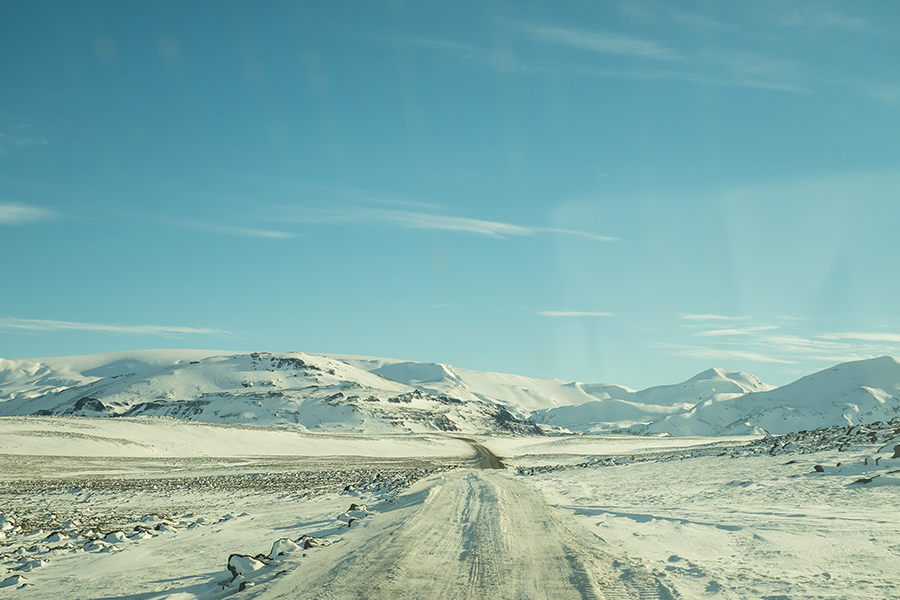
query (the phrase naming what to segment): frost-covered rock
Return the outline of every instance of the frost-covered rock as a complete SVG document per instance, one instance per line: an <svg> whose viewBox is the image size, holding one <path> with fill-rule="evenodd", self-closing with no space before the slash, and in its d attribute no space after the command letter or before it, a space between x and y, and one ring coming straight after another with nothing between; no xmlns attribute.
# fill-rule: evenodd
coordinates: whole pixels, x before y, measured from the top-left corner
<svg viewBox="0 0 900 600"><path fill-rule="evenodd" d="M126 536L133 541L137 541L147 539L154 537L151 533L141 528L135 528L137 529Z"/></svg>
<svg viewBox="0 0 900 600"><path fill-rule="evenodd" d="M18 574L7 577L0 582L0 588L19 587L24 585L28 585L28 580L22 575Z"/></svg>
<svg viewBox="0 0 900 600"><path fill-rule="evenodd" d="M48 543L59 543L71 539L69 535L65 533L59 532L54 532L44 538L44 541Z"/></svg>
<svg viewBox="0 0 900 600"><path fill-rule="evenodd" d="M235 578L239 576L247 577L250 574L266 567L267 563L263 561L261 556L252 557L252 556L237 554L231 554L227 562L227 568Z"/></svg>
<svg viewBox="0 0 900 600"><path fill-rule="evenodd" d="M123 543L129 539L127 537L124 531L117 531L111 532L104 536L103 541L112 544Z"/></svg>
<svg viewBox="0 0 900 600"><path fill-rule="evenodd" d="M113 546L105 541L99 539L95 539L88 542L83 546L84 551L88 552L92 552L107 551Z"/></svg>
<svg viewBox="0 0 900 600"><path fill-rule="evenodd" d="M315 537L307 535L303 535L295 541L295 542L303 548L301 549L309 549L316 546L328 545L325 541Z"/></svg>
<svg viewBox="0 0 900 600"><path fill-rule="evenodd" d="M30 571L39 568L48 564L48 561L43 559L33 559L29 560L25 559L21 559L19 568L18 566L16 570L26 571Z"/></svg>
<svg viewBox="0 0 900 600"><path fill-rule="evenodd" d="M268 556L271 558L275 558L301 549L301 546L295 542L287 538L281 538L275 542Z"/></svg>

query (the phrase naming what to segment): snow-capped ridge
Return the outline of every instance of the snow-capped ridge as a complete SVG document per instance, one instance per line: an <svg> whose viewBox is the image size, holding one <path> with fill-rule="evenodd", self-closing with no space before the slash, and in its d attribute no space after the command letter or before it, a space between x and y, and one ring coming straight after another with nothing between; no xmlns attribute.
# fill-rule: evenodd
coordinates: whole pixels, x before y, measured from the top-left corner
<svg viewBox="0 0 900 600"><path fill-rule="evenodd" d="M842 363L803 377L782 387L716 399L701 403L685 411L670 415L648 426L645 432L677 435L714 435L751 433L755 432L782 433L843 425L865 424L892 419L900 414L900 362L890 356Z"/></svg>
<svg viewBox="0 0 900 600"><path fill-rule="evenodd" d="M614 384L585 383L470 370L439 363L421 363L405 360L304 353L230 352L159 350L20 360L0 360L0 415L167 416L219 423L251 424L323 431L372 432L460 431L470 433L535 432L538 422L544 429L594 433L620 432L659 435L710 435L776 433L887 420L900 415L900 362L889 356L839 364L775 389L751 374L715 368L706 370L680 383L637 390Z"/></svg>
<svg viewBox="0 0 900 600"><path fill-rule="evenodd" d="M533 424L521 421L497 404L476 400L466 401L446 395L429 393L327 356L302 353L268 353L264 352L209 354L172 352L167 360L156 352L148 357L116 354L43 360L50 369L30 368L37 361L7 361L0 372L0 415L63 415L104 417L167 416L219 423L245 423L271 427L294 427L302 430L386 433L390 432L451 431L490 433L538 432ZM64 385L60 385L55 373L66 373Z"/></svg>

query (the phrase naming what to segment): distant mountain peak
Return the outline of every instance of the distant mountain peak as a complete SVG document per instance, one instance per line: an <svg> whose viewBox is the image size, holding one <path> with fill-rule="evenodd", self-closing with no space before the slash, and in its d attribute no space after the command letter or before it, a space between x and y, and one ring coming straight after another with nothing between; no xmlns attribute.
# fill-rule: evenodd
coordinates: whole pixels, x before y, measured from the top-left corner
<svg viewBox="0 0 900 600"><path fill-rule="evenodd" d="M156 415L225 423L250 423L261 426L293 427L315 431L373 432L456 431L471 433L537 433L532 417L546 427L598 433L616 432L683 435L752 434L759 431L778 433L838 425L886 421L900 415L900 360L887 356L841 363L774 389L749 373L710 368L683 382L636 390L613 384L589 384L456 368L442 363L421 363L394 359L301 353L152 350L78 356L0 361L0 415L56 414L113 417L117 416Z"/></svg>

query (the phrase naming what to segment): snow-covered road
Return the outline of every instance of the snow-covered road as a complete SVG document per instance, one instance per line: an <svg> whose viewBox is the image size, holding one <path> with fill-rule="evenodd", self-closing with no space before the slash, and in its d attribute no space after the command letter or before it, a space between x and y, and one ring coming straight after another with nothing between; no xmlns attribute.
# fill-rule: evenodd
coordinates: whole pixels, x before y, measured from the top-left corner
<svg viewBox="0 0 900 600"><path fill-rule="evenodd" d="M669 598L673 596L652 576L622 561L617 561L597 550L597 538L563 522L537 493L506 472L492 470L461 470L437 476L420 484L393 509L380 514L349 540L320 550L303 560L301 566L272 581L256 598L335 598L398 599L551 598L561 600L572 598Z"/></svg>

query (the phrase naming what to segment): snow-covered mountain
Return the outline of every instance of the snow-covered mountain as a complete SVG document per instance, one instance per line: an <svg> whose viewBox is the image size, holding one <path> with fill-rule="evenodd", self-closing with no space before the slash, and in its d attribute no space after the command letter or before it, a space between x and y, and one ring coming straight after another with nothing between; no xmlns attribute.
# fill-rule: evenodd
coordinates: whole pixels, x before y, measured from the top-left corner
<svg viewBox="0 0 900 600"><path fill-rule="evenodd" d="M524 416L534 411L576 404L611 397L617 397L634 391L622 386L602 384L585 384L548 378L535 378L509 374L469 370L438 363L422 363L390 359L340 355L328 355L356 367L431 393L448 395L464 400L484 400L505 405L512 412Z"/></svg>
<svg viewBox="0 0 900 600"><path fill-rule="evenodd" d="M603 386L600 399L580 404L536 411L531 416L536 422L552 425L573 431L598 433L627 430L631 432L642 431L643 427L664 419L669 416L684 414L696 405L706 402L716 403L749 393L770 390L774 388L762 382L756 377L746 373L709 369L679 384L652 387L639 391ZM693 432L682 432L683 435L697 435ZM581 386L590 390L596 389L591 386Z"/></svg>
<svg viewBox="0 0 900 600"><path fill-rule="evenodd" d="M536 426L509 413L502 405L483 400L468 400L426 392L325 356L296 353L216 353L197 351L141 351L133 352L27 360L0 360L0 415L71 415L101 417L153 415L177 417L209 422L251 424L270 427L293 427L315 431L336 431L376 433L442 431L489 433L540 433Z"/></svg>
<svg viewBox="0 0 900 600"><path fill-rule="evenodd" d="M169 416L209 422L236 423L325 431L386 433L440 431L475 433L538 433L542 430L593 433L624 433L685 436L784 432L887 420L900 414L900 363L890 356L842 364L776 389L747 373L710 369L678 384L653 387L638 391L614 384L589 384L460 369L448 365L356 356L283 353L162 350L23 360L0 360L0 415Z"/></svg>
<svg viewBox="0 0 900 600"><path fill-rule="evenodd" d="M841 425L857 425L889 420L900 415L900 362L890 356L844 363L804 377L790 384L774 389L705 400L686 410L671 414L645 428L647 433L667 433L673 435L710 435L756 433L763 432L778 434Z"/></svg>

